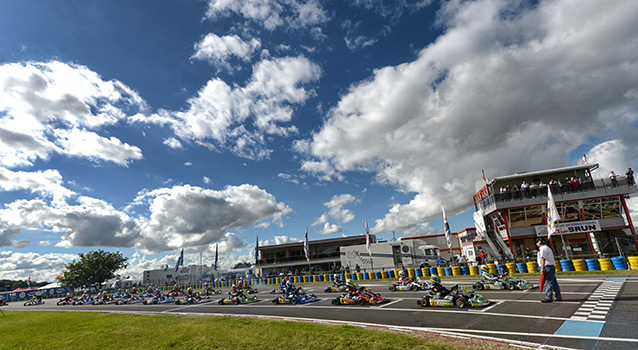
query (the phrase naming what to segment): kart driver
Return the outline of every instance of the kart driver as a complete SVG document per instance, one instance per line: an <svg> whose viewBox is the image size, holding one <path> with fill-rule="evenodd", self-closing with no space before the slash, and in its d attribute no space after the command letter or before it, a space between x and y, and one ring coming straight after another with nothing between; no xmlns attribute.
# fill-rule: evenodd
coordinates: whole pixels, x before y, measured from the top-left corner
<svg viewBox="0 0 638 350"><path fill-rule="evenodd" d="M435 275L431 275L429 280L433 283L431 290L438 298L443 298L450 294L451 292L450 290L445 287L441 285L441 281L439 276Z"/></svg>
<svg viewBox="0 0 638 350"><path fill-rule="evenodd" d="M405 277L405 273L403 271L399 271L399 281L402 285L406 285L410 283L410 279Z"/></svg>
<svg viewBox="0 0 638 350"><path fill-rule="evenodd" d="M487 265L482 265L481 270L483 279L489 283L494 283L498 281L498 276L495 275L490 272L489 273L489 269Z"/></svg>
<svg viewBox="0 0 638 350"><path fill-rule="evenodd" d="M334 286L338 288L346 285L345 284L341 279L340 279L338 274L334 274L333 278L333 282Z"/></svg>
<svg viewBox="0 0 638 350"><path fill-rule="evenodd" d="M346 284L346 288L345 290L347 294L348 297L351 298L359 294L360 287L356 284L354 282L352 279L348 279Z"/></svg>

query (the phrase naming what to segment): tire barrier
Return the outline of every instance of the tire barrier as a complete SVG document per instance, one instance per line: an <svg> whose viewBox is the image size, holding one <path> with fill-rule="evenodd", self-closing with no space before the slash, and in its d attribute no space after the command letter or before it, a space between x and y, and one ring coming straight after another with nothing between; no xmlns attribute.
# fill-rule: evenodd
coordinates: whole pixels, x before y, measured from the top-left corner
<svg viewBox="0 0 638 350"><path fill-rule="evenodd" d="M455 266L451 267L452 274L453 276L457 276L461 275L461 270L460 266Z"/></svg>
<svg viewBox="0 0 638 350"><path fill-rule="evenodd" d="M420 269L421 271L421 277L429 277L430 275L430 268L426 267Z"/></svg>
<svg viewBox="0 0 638 350"><path fill-rule="evenodd" d="M365 279L363 277L363 273L359 272L355 275L357 275L357 280L361 280Z"/></svg>
<svg viewBox="0 0 638 350"><path fill-rule="evenodd" d="M470 275L476 275L474 276L478 275L478 266L472 265L470 266L469 267L469 271Z"/></svg>
<svg viewBox="0 0 638 350"><path fill-rule="evenodd" d="M437 276L445 276L445 268L443 267L438 267L437 270Z"/></svg>
<svg viewBox="0 0 638 350"><path fill-rule="evenodd" d="M437 276L439 275L438 270L438 268L436 267L430 267L429 272L430 272L429 275L437 275Z"/></svg>
<svg viewBox="0 0 638 350"><path fill-rule="evenodd" d="M415 277L421 277L423 276L422 271L422 269L420 268L415 268L414 271Z"/></svg>
<svg viewBox="0 0 638 350"><path fill-rule="evenodd" d="M631 269L638 269L638 256L630 256L632 257L628 257L628 258L630 265Z"/></svg>
<svg viewBox="0 0 638 350"><path fill-rule="evenodd" d="M453 276L453 274L452 267L446 267L445 266L444 271L445 276Z"/></svg>
<svg viewBox="0 0 638 350"><path fill-rule="evenodd" d="M389 273L389 272L384 270L384 271L381 272L382 278L390 278Z"/></svg>
<svg viewBox="0 0 638 350"><path fill-rule="evenodd" d="M527 266L525 262L518 262L520 263L516 263L516 270L520 273L528 273Z"/></svg>
<svg viewBox="0 0 638 350"><path fill-rule="evenodd" d="M575 271L587 271L587 267L585 262L584 259L574 259L572 261L574 268Z"/></svg>
<svg viewBox="0 0 638 350"><path fill-rule="evenodd" d="M572 261L573 260L565 259L564 260L560 260L560 264L562 271L574 271L574 267Z"/></svg>
<svg viewBox="0 0 638 350"><path fill-rule="evenodd" d="M384 271L382 272L375 272L375 277L376 279L380 279L384 278L383 273L384 272L386 272Z"/></svg>
<svg viewBox="0 0 638 350"><path fill-rule="evenodd" d="M538 266L536 262L535 261L531 261L526 263L528 273L534 273L539 272Z"/></svg>
<svg viewBox="0 0 638 350"><path fill-rule="evenodd" d="M498 264L497 266L496 264L497 272L498 274L502 274L505 273L506 269L507 269L506 265L502 264Z"/></svg>
<svg viewBox="0 0 638 350"><path fill-rule="evenodd" d="M510 274L515 273L517 271L516 268L516 263L512 262L507 262L509 263L505 263L505 265L507 269Z"/></svg>
<svg viewBox="0 0 638 350"><path fill-rule="evenodd" d="M613 263L612 263L610 258L600 258L602 259L598 259L598 260L600 267L601 270L614 270L614 268Z"/></svg>
<svg viewBox="0 0 638 350"><path fill-rule="evenodd" d="M407 275L410 279L411 278L415 277L415 269L411 268L412 269L407 269Z"/></svg>
<svg viewBox="0 0 638 350"><path fill-rule="evenodd" d="M498 272L495 264L493 263L488 263L487 265L490 273L495 274L499 273Z"/></svg>
<svg viewBox="0 0 638 350"><path fill-rule="evenodd" d="M593 271L600 270L600 268L599 263L597 259L585 259L585 261L587 268L588 271Z"/></svg>
<svg viewBox="0 0 638 350"><path fill-rule="evenodd" d="M461 274L464 275L470 275L470 268L467 266L461 266Z"/></svg>
<svg viewBox="0 0 638 350"><path fill-rule="evenodd" d="M395 275L394 270L388 270L387 272L388 274L388 278L392 279L396 278Z"/></svg>
<svg viewBox="0 0 638 350"><path fill-rule="evenodd" d="M620 256L616 257L612 257L611 260L616 270L621 270L628 269L627 263L624 257Z"/></svg>

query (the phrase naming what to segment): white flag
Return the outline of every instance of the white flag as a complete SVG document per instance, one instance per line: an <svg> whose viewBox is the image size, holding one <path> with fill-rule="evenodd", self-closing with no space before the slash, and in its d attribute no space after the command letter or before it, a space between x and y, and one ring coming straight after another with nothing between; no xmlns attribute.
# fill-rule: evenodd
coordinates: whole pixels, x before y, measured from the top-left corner
<svg viewBox="0 0 638 350"><path fill-rule="evenodd" d="M444 221L445 232L446 242L449 250L451 247L451 233L448 221L446 216L445 211L443 204L441 204Z"/></svg>
<svg viewBox="0 0 638 350"><path fill-rule="evenodd" d="M560 216L555 203L553 197L550 186L547 187L548 192L547 213L547 224L548 240L550 236L556 232L556 222L560 220Z"/></svg>
<svg viewBox="0 0 638 350"><path fill-rule="evenodd" d="M371 235L370 237L368 226L367 219L365 220L366 238L366 248L370 257L371 257Z"/></svg>
<svg viewBox="0 0 638 350"><path fill-rule="evenodd" d="M308 262L310 261L309 255L308 244L308 229L306 228L304 244L304 248L305 256Z"/></svg>

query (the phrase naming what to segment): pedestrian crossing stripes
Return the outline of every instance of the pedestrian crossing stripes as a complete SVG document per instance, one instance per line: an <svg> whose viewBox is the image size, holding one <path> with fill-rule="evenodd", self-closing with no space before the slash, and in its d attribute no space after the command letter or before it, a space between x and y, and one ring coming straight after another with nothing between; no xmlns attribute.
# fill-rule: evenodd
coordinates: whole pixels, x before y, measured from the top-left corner
<svg viewBox="0 0 638 350"><path fill-rule="evenodd" d="M611 278L605 280L590 296L573 315L570 319L572 320L591 321L604 321L615 299L626 280L621 278Z"/></svg>

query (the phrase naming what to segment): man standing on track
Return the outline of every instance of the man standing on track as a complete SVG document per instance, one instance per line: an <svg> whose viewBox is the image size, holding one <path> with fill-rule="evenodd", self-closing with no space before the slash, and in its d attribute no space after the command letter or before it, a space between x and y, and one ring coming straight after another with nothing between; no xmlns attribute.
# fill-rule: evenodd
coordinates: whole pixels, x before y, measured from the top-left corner
<svg viewBox="0 0 638 350"><path fill-rule="evenodd" d="M562 297L559 285L558 284L555 273L555 263L554 254L547 244L544 238L539 238L535 241L538 248L537 262L541 269L541 272L545 277L544 287L545 291L545 299L540 301L544 303L551 303L553 300L553 294L555 294L555 301L562 301Z"/></svg>

